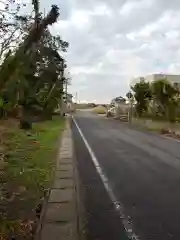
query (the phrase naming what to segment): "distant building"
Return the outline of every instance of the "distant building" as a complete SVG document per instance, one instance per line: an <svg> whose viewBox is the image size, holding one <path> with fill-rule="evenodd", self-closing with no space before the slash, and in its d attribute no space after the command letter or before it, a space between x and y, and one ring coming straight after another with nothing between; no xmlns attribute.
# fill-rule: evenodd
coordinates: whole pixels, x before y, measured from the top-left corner
<svg viewBox="0 0 180 240"><path fill-rule="evenodd" d="M115 114L116 116L123 115L127 114L128 110L128 104L126 104L126 99L120 96L118 97L117 97L111 100L111 104L109 105L114 106L115 110Z"/></svg>
<svg viewBox="0 0 180 240"><path fill-rule="evenodd" d="M144 77L138 77L133 79L132 81L132 85L134 85L136 83L142 81L140 80L144 80L150 82L156 81L160 80L165 79L174 86L178 87L180 90L180 75L163 74L162 74L161 73L159 74L154 74L148 75Z"/></svg>

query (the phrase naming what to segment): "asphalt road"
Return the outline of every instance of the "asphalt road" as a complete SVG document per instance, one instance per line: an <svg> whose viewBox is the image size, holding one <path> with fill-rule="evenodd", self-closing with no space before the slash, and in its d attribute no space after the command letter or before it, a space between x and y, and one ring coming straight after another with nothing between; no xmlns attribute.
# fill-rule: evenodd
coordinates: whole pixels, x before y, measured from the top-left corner
<svg viewBox="0 0 180 240"><path fill-rule="evenodd" d="M133 229L138 236L140 240L180 240L180 143L157 135L149 132L136 130L123 123L113 120L106 119L87 112L80 112L74 117L77 123L94 153L106 176L115 196L123 205L126 216L130 216L133 224ZM75 151L81 183L82 196L84 203L87 237L88 240L106 240L126 239L123 229L123 225L119 216L113 207L113 205L95 168L90 155L74 123L72 123L72 127Z"/></svg>

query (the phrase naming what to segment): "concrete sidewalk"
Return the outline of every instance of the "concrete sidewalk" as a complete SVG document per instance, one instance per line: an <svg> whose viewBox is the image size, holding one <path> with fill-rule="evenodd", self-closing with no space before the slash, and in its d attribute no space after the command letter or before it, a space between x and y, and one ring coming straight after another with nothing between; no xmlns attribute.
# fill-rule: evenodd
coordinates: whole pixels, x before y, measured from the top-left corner
<svg viewBox="0 0 180 240"><path fill-rule="evenodd" d="M42 227L40 231L40 240L78 240L78 222L77 191L76 184L77 186L75 166L73 155L73 148L71 132L70 127L68 122L65 130L62 137L60 151L58 156L54 182L52 187L50 193L47 205L45 209L43 220Z"/></svg>

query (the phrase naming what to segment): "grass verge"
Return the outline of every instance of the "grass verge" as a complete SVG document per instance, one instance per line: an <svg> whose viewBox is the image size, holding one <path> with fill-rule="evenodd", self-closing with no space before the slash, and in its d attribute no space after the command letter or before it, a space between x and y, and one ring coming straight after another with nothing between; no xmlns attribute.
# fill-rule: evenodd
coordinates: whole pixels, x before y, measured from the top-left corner
<svg viewBox="0 0 180 240"><path fill-rule="evenodd" d="M37 216L36 212L38 204L41 202L46 194L51 182L53 174L58 146L58 141L60 133L64 128L64 120L56 117L54 120L34 124L32 130L27 132L28 131L19 130L16 122L12 121L6 121L0 122L0 170L0 240L9 239L33 239L33 233L36 224Z"/></svg>

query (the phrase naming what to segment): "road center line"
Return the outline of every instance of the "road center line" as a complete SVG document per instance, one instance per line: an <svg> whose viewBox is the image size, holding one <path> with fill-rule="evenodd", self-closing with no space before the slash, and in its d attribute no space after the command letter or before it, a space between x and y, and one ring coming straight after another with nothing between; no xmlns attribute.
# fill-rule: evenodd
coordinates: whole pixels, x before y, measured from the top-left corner
<svg viewBox="0 0 180 240"><path fill-rule="evenodd" d="M131 219L130 217L125 215L123 206L116 198L111 187L110 186L108 182L108 180L101 167L93 151L83 133L76 121L74 117L72 116L73 121L79 133L82 138L85 145L90 155L96 169L96 170L100 176L100 177L107 192L111 200L112 201L116 211L117 211L124 226L126 232L129 239L135 240L139 240L139 237L134 233L132 225L132 221L129 220Z"/></svg>

